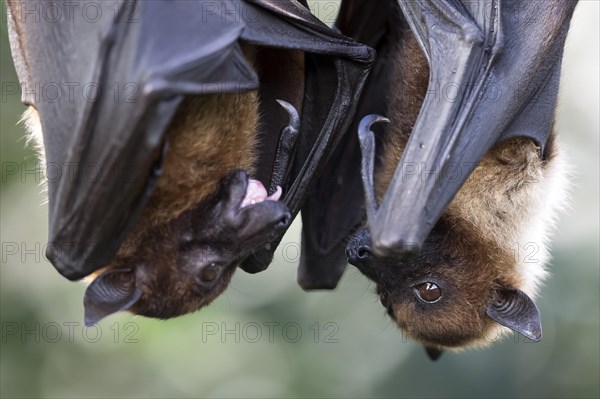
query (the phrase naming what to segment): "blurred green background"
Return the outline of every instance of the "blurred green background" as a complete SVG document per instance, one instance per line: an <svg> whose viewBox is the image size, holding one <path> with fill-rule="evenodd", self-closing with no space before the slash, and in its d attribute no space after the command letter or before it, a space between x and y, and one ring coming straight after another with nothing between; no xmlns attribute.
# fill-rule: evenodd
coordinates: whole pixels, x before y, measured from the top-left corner
<svg viewBox="0 0 600 399"><path fill-rule="evenodd" d="M304 293L295 283L300 224L296 223L277 252L276 262L263 274L252 276L238 271L229 289L210 308L166 323L123 314L104 320L97 329L82 328L84 285L65 281L41 255L47 238L47 211L35 173L11 174L9 169L16 165L19 171L34 170L35 156L25 145L22 126L15 125L24 109L15 94L1 101L1 223L2 261L0 272L1 316L0 397L7 397L342 397L600 397L599 388L599 170L599 2L582 0L576 11L566 49L557 126L573 165L572 208L562 216L553 246L552 276L538 301L544 324L544 340L534 344L511 338L488 349L445 355L436 363L429 362L420 346L405 340L388 319L373 292L375 287L350 266L335 292ZM1 84L17 82L10 55L4 18L0 28ZM313 11L330 23L336 8L329 2L312 2Z"/></svg>

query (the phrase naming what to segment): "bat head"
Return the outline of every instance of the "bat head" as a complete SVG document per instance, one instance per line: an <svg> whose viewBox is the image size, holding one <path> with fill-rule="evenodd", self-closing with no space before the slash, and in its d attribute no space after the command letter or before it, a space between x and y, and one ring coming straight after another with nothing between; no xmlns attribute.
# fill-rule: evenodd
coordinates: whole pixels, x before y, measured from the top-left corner
<svg viewBox="0 0 600 399"><path fill-rule="evenodd" d="M209 304L227 287L238 264L254 250L272 239L289 225L291 216L285 205L277 200L278 194L269 197L261 183L250 179L245 172L235 171L221 180L217 194L182 214L167 224L158 226L146 232L137 241L141 243L134 255L116 260L110 267L99 274L87 288L84 299L86 325L90 325L115 312L127 310L140 315L164 319L195 311Z"/></svg>
<svg viewBox="0 0 600 399"><path fill-rule="evenodd" d="M376 254L369 229L362 229L353 236L347 249L348 260L377 285L377 293L388 314L406 334L424 344L431 358L436 358L443 350L485 345L498 341L505 331L512 330L534 341L541 340L540 314L532 300L546 274L544 267L548 260L547 239L562 204L565 184L564 166L553 137L549 143L545 154L540 154L537 146L530 139L518 138L497 145L483 158L429 234L417 255L411 257L383 256ZM396 163L389 151L379 175L379 183L385 186L392 174L385 169Z"/></svg>
<svg viewBox="0 0 600 399"><path fill-rule="evenodd" d="M541 328L539 312L530 298L522 291L517 289L510 273L502 273L511 265L497 265L503 260L474 244L469 237L442 221L432 231L418 256L402 261L392 258L376 258L372 253L369 232L363 229L355 235L348 250L349 261L368 277L377 283L377 293L388 314L407 335L424 344L429 351L463 347L470 345L491 343L498 340L502 332L497 323L518 332L535 341L541 340Z"/></svg>

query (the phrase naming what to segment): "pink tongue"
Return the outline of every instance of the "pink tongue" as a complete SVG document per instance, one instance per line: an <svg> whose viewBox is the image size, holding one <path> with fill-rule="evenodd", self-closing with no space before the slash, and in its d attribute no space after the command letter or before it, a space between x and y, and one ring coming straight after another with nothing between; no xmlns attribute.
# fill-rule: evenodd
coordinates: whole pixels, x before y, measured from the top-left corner
<svg viewBox="0 0 600 399"><path fill-rule="evenodd" d="M282 191L281 187L277 186L276 192L269 196L264 186L259 180L250 179L249 180L245 196L241 204L241 208L268 200L277 201L281 198Z"/></svg>

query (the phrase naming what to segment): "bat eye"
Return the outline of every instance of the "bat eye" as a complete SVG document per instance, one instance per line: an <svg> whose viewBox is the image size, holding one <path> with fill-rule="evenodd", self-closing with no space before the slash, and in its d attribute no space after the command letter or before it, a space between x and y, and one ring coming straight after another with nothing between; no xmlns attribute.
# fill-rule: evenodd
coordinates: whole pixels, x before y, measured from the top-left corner
<svg viewBox="0 0 600 399"><path fill-rule="evenodd" d="M422 284L416 285L414 288L417 295L422 301L429 303L434 303L438 301L442 296L442 291L435 283L427 282Z"/></svg>
<svg viewBox="0 0 600 399"><path fill-rule="evenodd" d="M221 270L221 266L216 263L211 263L201 269L200 274L200 279L204 282L209 283L214 281L220 274Z"/></svg>

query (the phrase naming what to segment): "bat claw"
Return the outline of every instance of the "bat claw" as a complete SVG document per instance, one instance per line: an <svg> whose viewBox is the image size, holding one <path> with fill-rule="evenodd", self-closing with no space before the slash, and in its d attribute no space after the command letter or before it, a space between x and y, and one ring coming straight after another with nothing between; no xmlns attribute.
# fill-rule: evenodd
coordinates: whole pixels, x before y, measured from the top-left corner
<svg viewBox="0 0 600 399"><path fill-rule="evenodd" d="M370 134L372 135L373 133L371 129L371 126L377 123L389 123L390 121L389 119L383 116L375 114L371 114L366 116L362 118L359 124L359 137L363 136Z"/></svg>
<svg viewBox="0 0 600 399"><path fill-rule="evenodd" d="M374 123L389 122L388 118L378 115L373 114L363 117L359 124L358 132L360 147L362 156L361 169L361 174L365 196L367 215L369 220L373 220L376 212L379 207L376 196L374 184L375 143L375 139L371 127Z"/></svg>
<svg viewBox="0 0 600 399"><path fill-rule="evenodd" d="M290 161L296 144L301 122L299 114L295 107L291 104L283 100L277 99L277 103L282 106L289 116L289 122L287 126L283 128L281 133L273 168L272 176L268 191L271 196L276 191L278 186L284 186L289 168Z"/></svg>
<svg viewBox="0 0 600 399"><path fill-rule="evenodd" d="M295 107L291 104L283 100L277 99L277 103L288 113L289 117L289 124L288 126L297 132L300 127L300 117L298 112Z"/></svg>

